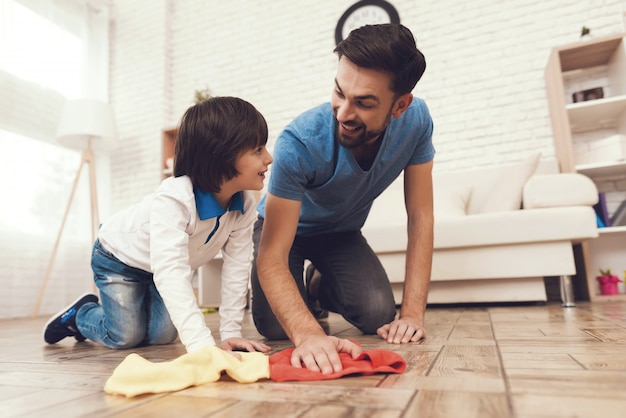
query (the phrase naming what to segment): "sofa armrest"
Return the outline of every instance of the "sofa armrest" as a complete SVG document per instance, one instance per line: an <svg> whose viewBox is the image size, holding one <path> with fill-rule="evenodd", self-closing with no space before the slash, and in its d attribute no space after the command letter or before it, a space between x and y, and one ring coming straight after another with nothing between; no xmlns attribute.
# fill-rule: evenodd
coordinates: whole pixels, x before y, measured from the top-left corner
<svg viewBox="0 0 626 418"><path fill-rule="evenodd" d="M598 191L593 181L589 178L581 174L575 173L561 173L557 174L535 175L528 180L523 189L523 205L524 209L542 208L572 206L594 206L598 201Z"/></svg>

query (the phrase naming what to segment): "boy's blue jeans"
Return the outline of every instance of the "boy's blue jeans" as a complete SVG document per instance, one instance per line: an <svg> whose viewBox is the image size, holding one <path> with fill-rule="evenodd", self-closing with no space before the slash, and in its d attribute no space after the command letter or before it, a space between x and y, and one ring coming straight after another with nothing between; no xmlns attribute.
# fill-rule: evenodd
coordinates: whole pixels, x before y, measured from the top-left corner
<svg viewBox="0 0 626 418"><path fill-rule="evenodd" d="M289 255L289 267L302 297L306 300L306 289L303 277L303 267L305 260L310 260L322 277L319 290L319 300L322 308L338 313L365 334L375 334L379 327L392 321L396 314L394 297L388 277L378 257L364 238L360 231L347 231L308 237L296 236ZM254 260L251 273L252 301L252 314L255 325L260 334L271 340L286 339L287 336L273 313L260 285L256 268L256 260L264 218L259 217L254 227Z"/></svg>
<svg viewBox="0 0 626 418"><path fill-rule="evenodd" d="M100 292L100 304L90 303L83 306L77 314L76 323L79 330L86 338L114 349L122 349L145 345L168 344L177 338L177 332L171 320L163 301L154 284L152 274L143 270L127 266L103 248L97 239L93 247L91 263L95 282Z"/></svg>

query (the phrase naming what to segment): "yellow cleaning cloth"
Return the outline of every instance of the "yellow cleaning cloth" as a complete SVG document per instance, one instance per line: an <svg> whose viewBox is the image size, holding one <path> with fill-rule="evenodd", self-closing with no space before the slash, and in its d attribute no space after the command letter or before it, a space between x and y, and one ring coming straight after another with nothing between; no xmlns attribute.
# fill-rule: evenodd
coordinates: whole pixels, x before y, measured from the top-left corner
<svg viewBox="0 0 626 418"><path fill-rule="evenodd" d="M241 383L249 383L270 377L269 358L261 352L241 352L242 361L237 359L225 351L215 346L207 346L194 352L183 355L171 361L156 363L147 360L135 353L128 355L116 368L105 384L104 390L107 394L120 395L131 397L148 393L161 393L181 390L188 387L216 381L220 379L222 372L226 372L231 378Z"/></svg>

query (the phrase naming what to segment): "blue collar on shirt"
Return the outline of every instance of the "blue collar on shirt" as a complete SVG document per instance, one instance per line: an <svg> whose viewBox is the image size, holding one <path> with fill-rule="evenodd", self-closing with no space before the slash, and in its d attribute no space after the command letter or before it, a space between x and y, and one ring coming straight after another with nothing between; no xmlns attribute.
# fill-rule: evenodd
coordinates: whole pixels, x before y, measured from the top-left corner
<svg viewBox="0 0 626 418"><path fill-rule="evenodd" d="M244 213L243 192L239 192L233 195L230 206L227 210L224 210L216 200L212 193L202 191L194 187L194 193L197 211L200 219L203 220L221 216L228 211L232 211L239 210L242 214Z"/></svg>

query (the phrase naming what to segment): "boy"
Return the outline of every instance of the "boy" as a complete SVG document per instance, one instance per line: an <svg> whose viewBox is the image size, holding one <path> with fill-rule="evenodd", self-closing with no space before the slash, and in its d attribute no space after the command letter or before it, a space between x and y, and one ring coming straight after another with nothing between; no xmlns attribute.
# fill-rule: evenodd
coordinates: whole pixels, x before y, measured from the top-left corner
<svg viewBox="0 0 626 418"><path fill-rule="evenodd" d="M251 104L234 97L214 97L189 108L181 119L175 151L174 176L163 181L156 191L139 203L115 215L101 226L92 254L92 270L101 298L89 293L50 319L45 327L44 340L51 345L71 335L78 341L89 339L114 349L172 343L178 336L188 352L216 343L193 294L192 279L195 270L215 257L221 249L223 256L221 318L220 326L221 348L228 351L239 350L268 352L271 348L262 343L241 338L241 324L245 308L252 248L252 225L256 218L255 200L251 190L263 189L265 174L273 159L265 148L268 134L266 120Z"/></svg>

